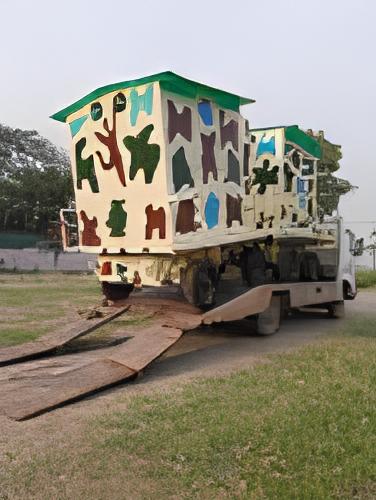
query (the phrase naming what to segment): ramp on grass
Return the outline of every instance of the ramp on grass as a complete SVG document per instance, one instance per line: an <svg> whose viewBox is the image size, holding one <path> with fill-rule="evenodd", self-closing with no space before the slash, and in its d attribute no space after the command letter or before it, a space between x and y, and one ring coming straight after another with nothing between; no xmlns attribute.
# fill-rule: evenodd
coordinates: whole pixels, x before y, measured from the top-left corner
<svg viewBox="0 0 376 500"><path fill-rule="evenodd" d="M189 304L173 300L145 298L144 300L134 299L130 302L135 306L149 310L154 306L153 326L129 329L124 333L130 337L123 344L87 353L57 356L52 361L44 360L34 361L15 366L4 367L0 371L0 412L16 420L23 420L31 418L53 409L124 381L132 379L148 365L176 342L186 330L192 330L201 324L201 312ZM64 366L64 358L72 360ZM51 369L46 369L49 362Z"/></svg>
<svg viewBox="0 0 376 500"><path fill-rule="evenodd" d="M58 331L52 332L32 342L28 342L23 344L0 349L0 366L11 364L32 359L42 355L50 353L63 346L73 340L89 333L119 316L125 312L129 307L129 305L124 305L120 307L114 307L108 308L108 313L103 317L98 317L90 319L82 319L73 322Z"/></svg>

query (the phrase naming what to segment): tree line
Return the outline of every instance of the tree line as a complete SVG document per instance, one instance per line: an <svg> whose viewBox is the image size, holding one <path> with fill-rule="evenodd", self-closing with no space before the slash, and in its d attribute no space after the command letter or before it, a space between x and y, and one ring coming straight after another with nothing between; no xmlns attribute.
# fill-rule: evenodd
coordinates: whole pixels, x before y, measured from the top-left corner
<svg viewBox="0 0 376 500"><path fill-rule="evenodd" d="M74 197L69 158L66 151L57 147L47 139L38 134L35 130L28 131L8 127L0 124L0 231L17 231L34 232L40 234L46 234L50 223L58 220L60 208L69 206Z"/></svg>

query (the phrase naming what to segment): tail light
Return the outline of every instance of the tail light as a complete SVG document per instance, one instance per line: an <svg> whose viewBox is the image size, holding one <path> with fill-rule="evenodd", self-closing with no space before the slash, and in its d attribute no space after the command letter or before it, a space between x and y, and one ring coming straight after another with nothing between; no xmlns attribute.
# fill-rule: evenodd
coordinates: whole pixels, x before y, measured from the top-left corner
<svg viewBox="0 0 376 500"><path fill-rule="evenodd" d="M112 265L110 261L107 261L102 264L101 273L101 275L111 275L112 273Z"/></svg>

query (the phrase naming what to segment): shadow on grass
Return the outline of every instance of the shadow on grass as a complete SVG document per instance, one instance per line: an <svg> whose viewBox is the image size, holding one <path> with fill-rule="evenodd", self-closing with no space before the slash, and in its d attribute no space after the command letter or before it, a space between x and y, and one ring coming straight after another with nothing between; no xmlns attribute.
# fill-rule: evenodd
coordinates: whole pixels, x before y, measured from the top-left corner
<svg viewBox="0 0 376 500"><path fill-rule="evenodd" d="M376 314L361 317L357 316L357 317L350 318L346 321L341 329L341 333L346 336L359 337L376 338Z"/></svg>

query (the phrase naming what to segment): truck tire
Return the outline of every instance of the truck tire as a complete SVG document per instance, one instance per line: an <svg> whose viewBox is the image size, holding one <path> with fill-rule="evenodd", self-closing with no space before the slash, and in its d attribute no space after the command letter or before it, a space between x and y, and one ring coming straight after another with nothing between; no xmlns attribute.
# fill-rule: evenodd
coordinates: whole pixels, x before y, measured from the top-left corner
<svg viewBox="0 0 376 500"><path fill-rule="evenodd" d="M273 334L278 331L280 326L281 312L281 296L273 295L271 299L269 307L263 312L258 315L257 322L257 333L260 335L269 335Z"/></svg>
<svg viewBox="0 0 376 500"><path fill-rule="evenodd" d="M205 310L211 307L215 304L215 295L218 279L216 267L209 259L205 259L198 263L193 263L186 268L181 274L180 279L180 286L183 294L188 302Z"/></svg>
<svg viewBox="0 0 376 500"><path fill-rule="evenodd" d="M327 308L328 308L328 311L329 317L334 318L342 318L345 316L345 312L344 301L337 301L339 302L334 302L329 304Z"/></svg>

